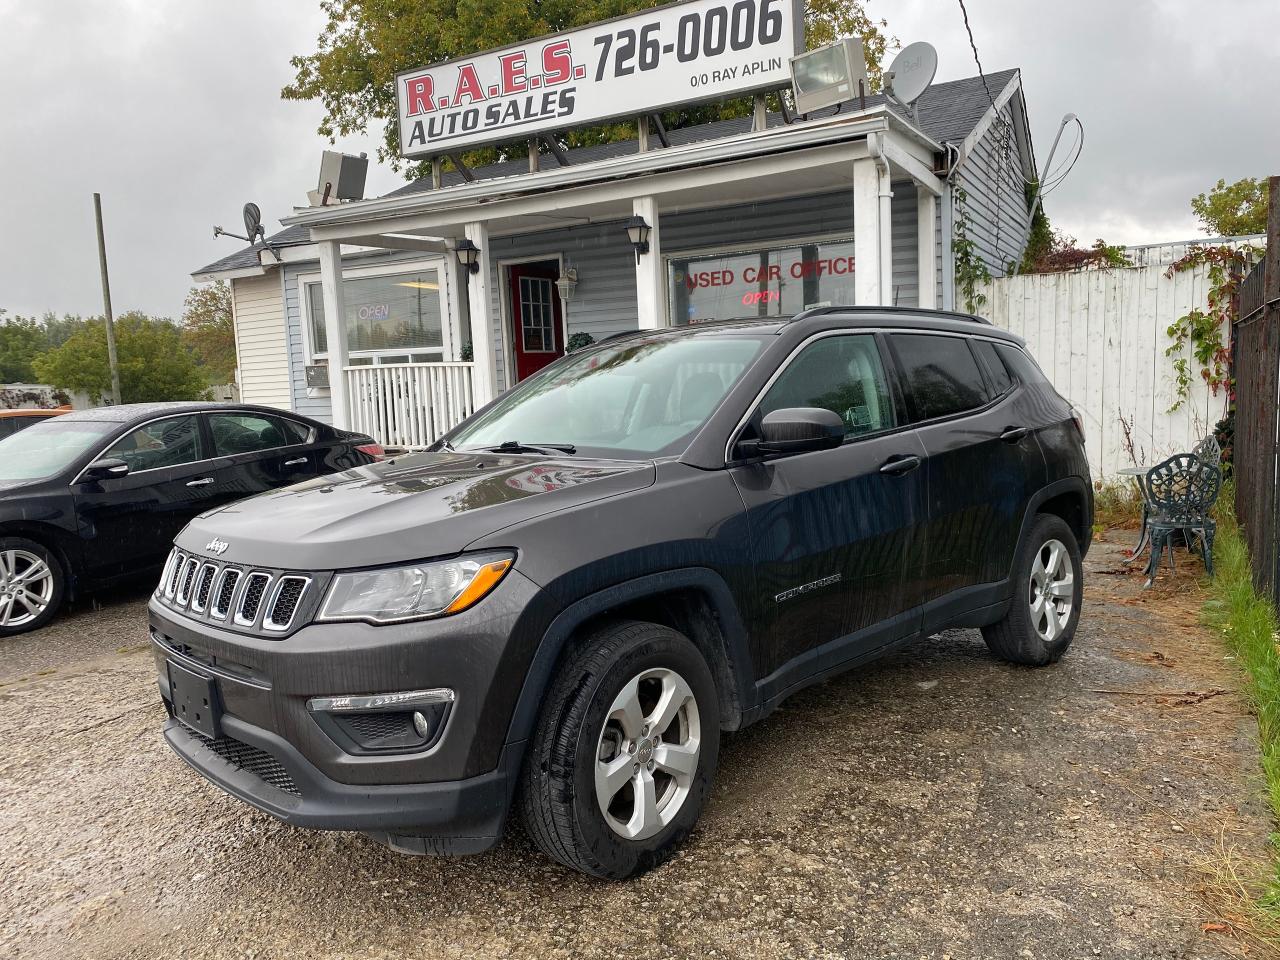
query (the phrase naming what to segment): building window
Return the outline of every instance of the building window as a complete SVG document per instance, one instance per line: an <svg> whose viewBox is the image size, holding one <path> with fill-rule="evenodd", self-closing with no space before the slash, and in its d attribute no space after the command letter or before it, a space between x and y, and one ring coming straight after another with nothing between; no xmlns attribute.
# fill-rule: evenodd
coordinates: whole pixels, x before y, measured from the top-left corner
<svg viewBox="0 0 1280 960"><path fill-rule="evenodd" d="M770 247L738 252L708 254L670 258L671 321L675 325L739 318L787 316L817 305L855 305L854 243L850 238Z"/></svg>
<svg viewBox="0 0 1280 960"><path fill-rule="evenodd" d="M556 342L552 298L555 294L553 282L548 278L520 276L519 286L522 345L524 352L539 353L556 353Z"/></svg>
<svg viewBox="0 0 1280 960"><path fill-rule="evenodd" d="M347 349L353 363L439 361L443 356L442 305L439 275L437 269L421 269L402 273L345 279L343 285L346 319ZM310 345L313 358L325 357L329 351L321 283L306 283Z"/></svg>

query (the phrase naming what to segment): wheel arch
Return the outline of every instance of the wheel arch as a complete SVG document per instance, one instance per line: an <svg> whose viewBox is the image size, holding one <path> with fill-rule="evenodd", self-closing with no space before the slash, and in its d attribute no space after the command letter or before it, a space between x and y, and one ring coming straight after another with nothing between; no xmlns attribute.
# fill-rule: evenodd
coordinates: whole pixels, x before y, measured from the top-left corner
<svg viewBox="0 0 1280 960"><path fill-rule="evenodd" d="M1058 516L1068 524L1076 538L1078 547L1082 556L1086 554L1092 539L1093 508L1090 489L1082 478L1070 477L1051 483L1040 491L1031 500L1020 537L1025 535L1037 514L1050 514Z"/></svg>
<svg viewBox="0 0 1280 960"><path fill-rule="evenodd" d="M722 729L737 730L754 712L754 686L746 632L730 590L718 573L706 568L686 568L642 577L611 586L568 605L551 623L534 653L509 726L508 743L524 742L531 736L542 701L574 638L610 620L638 620L660 623L687 635L707 659L717 683Z"/></svg>

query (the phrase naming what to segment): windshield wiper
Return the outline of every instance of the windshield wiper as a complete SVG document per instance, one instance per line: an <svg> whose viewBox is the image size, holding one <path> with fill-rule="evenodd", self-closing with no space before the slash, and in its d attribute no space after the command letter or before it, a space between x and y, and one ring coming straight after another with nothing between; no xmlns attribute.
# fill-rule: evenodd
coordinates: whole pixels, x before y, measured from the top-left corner
<svg viewBox="0 0 1280 960"><path fill-rule="evenodd" d="M486 447L482 449L495 452L531 452L538 453L559 452L571 455L577 452L575 445L568 443L546 443L528 444L512 440L508 440L496 446Z"/></svg>

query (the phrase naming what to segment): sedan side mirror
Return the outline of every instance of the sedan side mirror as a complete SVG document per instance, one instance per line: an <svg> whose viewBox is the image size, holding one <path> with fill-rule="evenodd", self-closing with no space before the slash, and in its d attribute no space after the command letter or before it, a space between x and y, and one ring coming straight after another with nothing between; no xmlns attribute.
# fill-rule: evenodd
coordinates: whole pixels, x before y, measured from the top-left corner
<svg viewBox="0 0 1280 960"><path fill-rule="evenodd" d="M92 463L85 468L82 474L83 480L96 481L107 479L117 479L126 476L130 471L129 465L123 460L116 458L105 458Z"/></svg>
<svg viewBox="0 0 1280 960"><path fill-rule="evenodd" d="M819 408L800 407L779 409L766 415L761 423L761 440L747 441L740 445L746 455L779 454L790 454L830 449L840 446L844 439L846 426L841 417L832 411Z"/></svg>

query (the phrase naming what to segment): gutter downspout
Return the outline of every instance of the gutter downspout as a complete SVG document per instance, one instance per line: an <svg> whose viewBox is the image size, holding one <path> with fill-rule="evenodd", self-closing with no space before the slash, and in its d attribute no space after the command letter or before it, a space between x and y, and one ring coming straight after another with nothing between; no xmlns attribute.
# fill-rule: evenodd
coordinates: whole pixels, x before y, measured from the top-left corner
<svg viewBox="0 0 1280 960"><path fill-rule="evenodd" d="M949 161L940 205L941 229L941 250L942 310L957 310L955 298L955 271L954 254L952 245L954 237L954 207L953 182L958 172L960 150L953 144L949 142L944 145Z"/></svg>
<svg viewBox="0 0 1280 960"><path fill-rule="evenodd" d="M879 174L879 189L878 228L881 305L893 305L893 288L892 239L891 235L892 215L891 202L893 195L891 187L891 173L888 161L884 155L882 141L883 133L870 133L867 137L867 148L869 156L874 160Z"/></svg>

